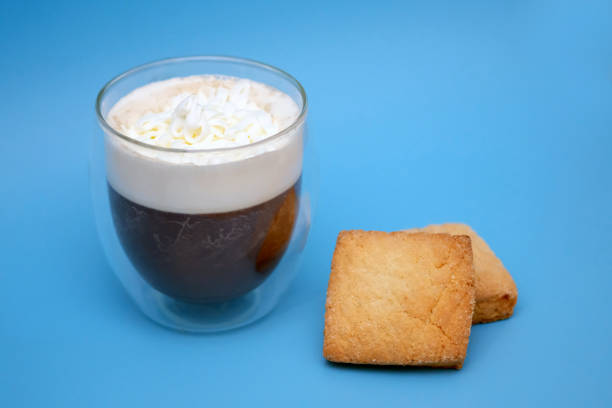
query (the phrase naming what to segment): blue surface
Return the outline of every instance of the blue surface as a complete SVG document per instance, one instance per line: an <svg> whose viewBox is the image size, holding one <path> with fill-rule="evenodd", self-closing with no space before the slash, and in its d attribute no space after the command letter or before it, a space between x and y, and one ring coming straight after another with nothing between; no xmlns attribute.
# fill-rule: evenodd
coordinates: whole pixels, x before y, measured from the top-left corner
<svg viewBox="0 0 612 408"><path fill-rule="evenodd" d="M0 5L0 104L2 199L0 206L0 407L276 405L333 405L464 406L503 405L611 406L612 226L612 6L611 2L510 1L426 2L420 5L378 2L370 4L250 3L185 1L162 5L115 2L81 3L23 3L15 1ZM186 335L166 330L145 319L132 304L107 265L98 242L90 208L87 172L89 142L96 125L92 106L97 91L111 77L135 65L160 58L196 54L230 54L262 60L286 69L302 81L311 99L309 130L318 143L321 162L320 203L301 272L277 310L255 325L229 333L204 336ZM515 316L507 321L474 327L464 370L368 369L328 365L321 357L324 302L330 262L337 231L354 228L391 230L453 220L469 222L488 240L515 278L520 294Z"/></svg>

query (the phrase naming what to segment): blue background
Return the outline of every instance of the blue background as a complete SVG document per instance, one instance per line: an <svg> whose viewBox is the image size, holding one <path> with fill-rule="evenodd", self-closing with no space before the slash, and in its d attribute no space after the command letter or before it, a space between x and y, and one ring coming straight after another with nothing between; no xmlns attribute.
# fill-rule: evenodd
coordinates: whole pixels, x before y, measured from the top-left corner
<svg viewBox="0 0 612 408"><path fill-rule="evenodd" d="M249 3L180 1L165 4L109 2L87 3L2 2L0 9L0 143L1 149L0 256L0 407L105 406L307 405L500 406L506 405L611 406L611 382L612 190L612 2L510 1L332 3L302 2ZM94 95L108 79L132 66L164 57L196 54L228 54L252 58L280 66L300 79L310 96L309 128L319 147L321 175L319 205L300 274L277 309L264 320L243 329L217 335L197 336L168 331L145 319L129 300L104 259L94 227L89 198L87 170L90 139L96 127L93 111ZM513 275L520 291L518 305L511 320L474 327L464 370L356 368L330 365L321 357L324 303L331 256L338 231L355 228L392 230L444 221L467 221L486 238Z"/></svg>

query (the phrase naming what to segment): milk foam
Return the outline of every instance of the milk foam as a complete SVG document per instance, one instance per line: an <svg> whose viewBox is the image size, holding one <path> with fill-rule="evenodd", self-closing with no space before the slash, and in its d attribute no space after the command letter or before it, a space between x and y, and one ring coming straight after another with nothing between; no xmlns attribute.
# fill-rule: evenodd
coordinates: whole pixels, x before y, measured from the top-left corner
<svg viewBox="0 0 612 408"><path fill-rule="evenodd" d="M287 94L264 84L246 79L205 75L175 78L152 83L136 89L119 100L109 112L108 121L114 129L130 138L151 145L151 148L124 140L111 133L106 135L107 173L109 183L121 195L144 206L165 211L185 213L219 213L247 208L271 199L290 188L301 175L303 145L303 123L280 136L265 140L290 126L299 116L299 107ZM186 149L185 153L168 151L166 147ZM228 147L232 149L205 151Z"/></svg>

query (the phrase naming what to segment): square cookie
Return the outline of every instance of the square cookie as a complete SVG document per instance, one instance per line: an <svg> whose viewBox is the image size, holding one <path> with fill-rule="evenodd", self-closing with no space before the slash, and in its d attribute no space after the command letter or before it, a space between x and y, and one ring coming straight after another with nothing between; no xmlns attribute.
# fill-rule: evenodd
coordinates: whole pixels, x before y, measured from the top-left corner
<svg viewBox="0 0 612 408"><path fill-rule="evenodd" d="M333 257L326 304L323 355L328 361L359 364L435 366L461 368L466 354L475 302L472 251L469 237L440 234L364 231L355 230L340 232Z"/></svg>
<svg viewBox="0 0 612 408"><path fill-rule="evenodd" d="M511 276L500 260L481 237L471 228L467 225L458 223L450 223L439 225L432 225L419 229L406 230L412 232L446 233L454 235L466 235L471 237L475 272L476 304L473 319L473 324L491 322L508 318L513 314L513 310L516 303L518 294L516 286Z"/></svg>

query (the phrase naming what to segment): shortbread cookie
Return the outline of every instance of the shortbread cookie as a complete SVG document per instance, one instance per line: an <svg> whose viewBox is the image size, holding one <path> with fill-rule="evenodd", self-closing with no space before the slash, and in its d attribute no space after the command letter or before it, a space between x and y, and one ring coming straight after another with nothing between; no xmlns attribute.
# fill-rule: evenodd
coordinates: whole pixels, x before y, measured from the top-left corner
<svg viewBox="0 0 612 408"><path fill-rule="evenodd" d="M335 362L360 364L432 366L461 368L467 349L475 300L472 252L469 237L440 234L364 231L341 231L337 240L327 294L323 354L326 359Z"/></svg>
<svg viewBox="0 0 612 408"><path fill-rule="evenodd" d="M500 260L481 237L472 229L468 225L456 223L450 223L439 225L431 225L421 229L406 230L410 232L418 231L434 233L446 233L454 235L467 235L471 238L475 271L476 305L473 320L473 324L489 322L505 319L511 316L517 300L517 288L512 278Z"/></svg>

